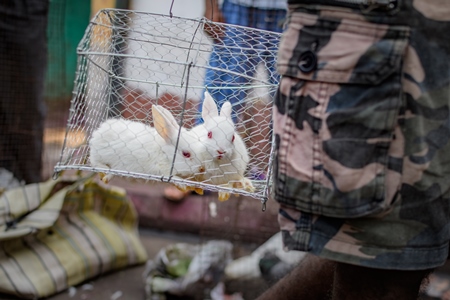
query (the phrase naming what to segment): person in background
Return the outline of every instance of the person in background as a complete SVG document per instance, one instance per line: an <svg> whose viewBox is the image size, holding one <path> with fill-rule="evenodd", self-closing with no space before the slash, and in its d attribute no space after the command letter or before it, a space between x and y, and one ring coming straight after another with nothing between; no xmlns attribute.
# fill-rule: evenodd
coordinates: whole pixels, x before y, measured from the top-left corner
<svg viewBox="0 0 450 300"><path fill-rule="evenodd" d="M273 196L280 203L279 220L285 248L310 252L295 269L257 299L378 299L417 299L423 280L437 267L443 265L449 255L450 223L450 39L444 34L450 30L450 2L417 0L333 1L289 0L288 23L281 40L278 57L278 71L282 76L273 109L273 124L276 143Z"/></svg>
<svg viewBox="0 0 450 300"><path fill-rule="evenodd" d="M209 67L206 71L204 85L218 105L219 109L225 101L231 101L233 108L233 120L238 123L238 115L245 102L246 97L250 90L242 87L250 84L256 73L256 68L259 63L263 63L268 72L269 82L276 86L279 80L279 76L276 71L276 57L270 53L262 53L257 49L275 49L279 41L269 38L259 32L252 35L246 30L241 30L237 27L224 29L220 24L205 24L205 33L213 40L213 48L209 60ZM224 0L220 6L218 0L205 0L205 18L215 22L242 26L274 32L282 32L286 14L286 0ZM164 197L169 200L180 201L184 199L187 194L169 185L164 191ZM202 101L198 104L198 114L201 115ZM199 116L198 124L203 122ZM274 89L272 96L276 93Z"/></svg>
<svg viewBox="0 0 450 300"><path fill-rule="evenodd" d="M49 0L26 0L22 1L0 1L0 94L2 98L0 102L0 188L8 184L4 179L13 180L5 174L11 175L21 183L35 183L41 181L44 122L46 107L44 101L44 85L47 62L47 22L49 7Z"/></svg>
<svg viewBox="0 0 450 300"><path fill-rule="evenodd" d="M204 85L220 108L225 101L230 101L233 106L235 123L238 121L238 114L245 102L245 98L250 91L242 87L250 84L256 73L256 69L259 63L263 63L268 72L269 82L275 85L279 82L279 77L276 71L276 57L269 52L261 53L263 49L276 49L279 41L266 36L259 31L254 33L242 30L238 27L229 27L225 30L217 26L212 26L205 24L205 31L214 41L213 49L209 59L209 67L206 71ZM224 0L220 10L216 0L205 0L205 17L213 21L242 26L275 32L282 32L286 14L286 2L281 0ZM198 108L201 113L202 101Z"/></svg>

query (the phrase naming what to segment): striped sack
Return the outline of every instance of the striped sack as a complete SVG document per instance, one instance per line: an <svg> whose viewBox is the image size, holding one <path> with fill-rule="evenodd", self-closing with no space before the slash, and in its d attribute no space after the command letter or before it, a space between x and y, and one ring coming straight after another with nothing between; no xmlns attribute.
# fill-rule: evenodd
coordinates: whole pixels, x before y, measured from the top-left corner
<svg viewBox="0 0 450 300"><path fill-rule="evenodd" d="M137 227L137 214L131 201L127 198L125 190L111 186L105 187L88 178L78 180L51 180L37 184L31 184L4 192L0 196L0 293L12 294L24 298L34 299L49 296L94 277L110 271L145 262L148 256L139 238Z"/></svg>

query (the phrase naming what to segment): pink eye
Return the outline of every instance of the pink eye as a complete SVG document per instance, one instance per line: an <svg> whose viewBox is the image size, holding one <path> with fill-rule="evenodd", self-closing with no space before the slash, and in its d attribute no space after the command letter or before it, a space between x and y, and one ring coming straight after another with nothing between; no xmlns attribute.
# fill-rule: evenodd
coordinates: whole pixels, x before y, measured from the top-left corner
<svg viewBox="0 0 450 300"><path fill-rule="evenodd" d="M191 157L191 153L186 151L183 151L182 153L184 157L189 158Z"/></svg>
<svg viewBox="0 0 450 300"><path fill-rule="evenodd" d="M213 138L212 137L212 133L213 132L209 131L207 136L208 136L209 139Z"/></svg>
<svg viewBox="0 0 450 300"><path fill-rule="evenodd" d="M231 141L234 142L235 138L235 136L234 134Z"/></svg>

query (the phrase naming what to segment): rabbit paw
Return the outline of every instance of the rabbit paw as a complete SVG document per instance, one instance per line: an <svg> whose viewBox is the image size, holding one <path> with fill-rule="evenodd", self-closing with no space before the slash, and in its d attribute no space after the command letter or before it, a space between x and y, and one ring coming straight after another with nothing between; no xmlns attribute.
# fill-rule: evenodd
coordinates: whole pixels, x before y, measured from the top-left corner
<svg viewBox="0 0 450 300"><path fill-rule="evenodd" d="M99 175L100 179L106 184L110 182L113 177L113 175L111 174L106 175L105 173L100 172Z"/></svg>
<svg viewBox="0 0 450 300"><path fill-rule="evenodd" d="M251 193L255 191L255 189L253 185L251 180L247 178L242 178L242 179L238 181L230 182L230 186L233 188L243 189L244 190Z"/></svg>
<svg viewBox="0 0 450 300"><path fill-rule="evenodd" d="M193 191L198 194L201 195L203 195L204 192L202 188L200 188L192 186L188 186L183 189L186 191Z"/></svg>
<svg viewBox="0 0 450 300"><path fill-rule="evenodd" d="M232 181L234 182L229 182L229 186L232 188L239 189L243 189L243 183L240 181ZM237 193L232 194L236 197L240 197L238 196L241 194Z"/></svg>
<svg viewBox="0 0 450 300"><path fill-rule="evenodd" d="M243 182L239 180L240 181L231 181L229 182L229 186L232 188L243 189L244 187Z"/></svg>
<svg viewBox="0 0 450 300"><path fill-rule="evenodd" d="M230 197L230 193L228 192L219 191L218 194L218 199L220 202L227 201Z"/></svg>
<svg viewBox="0 0 450 300"><path fill-rule="evenodd" d="M190 191L194 191L196 193L200 195L203 195L203 190L204 189L191 186L187 186L180 184L174 184L174 185L176 188L184 193L186 193Z"/></svg>
<svg viewBox="0 0 450 300"><path fill-rule="evenodd" d="M184 193L188 193L186 192L193 190L192 187L190 187L180 184L174 184L175 187L179 190Z"/></svg>
<svg viewBox="0 0 450 300"><path fill-rule="evenodd" d="M244 178L243 181L243 186L244 190L251 193L255 192L255 187L253 185L252 181L250 179L246 178Z"/></svg>
<svg viewBox="0 0 450 300"><path fill-rule="evenodd" d="M203 189L195 187L195 188L192 189L199 195L203 195L204 193Z"/></svg>

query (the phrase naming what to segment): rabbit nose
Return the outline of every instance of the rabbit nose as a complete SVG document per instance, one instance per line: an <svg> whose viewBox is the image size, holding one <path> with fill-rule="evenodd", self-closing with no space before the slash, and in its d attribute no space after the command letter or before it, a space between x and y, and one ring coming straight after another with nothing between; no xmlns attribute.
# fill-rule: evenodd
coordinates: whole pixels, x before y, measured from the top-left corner
<svg viewBox="0 0 450 300"><path fill-rule="evenodd" d="M226 151L217 150L217 153L220 155L222 155L226 153Z"/></svg>

